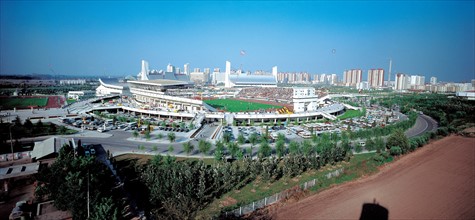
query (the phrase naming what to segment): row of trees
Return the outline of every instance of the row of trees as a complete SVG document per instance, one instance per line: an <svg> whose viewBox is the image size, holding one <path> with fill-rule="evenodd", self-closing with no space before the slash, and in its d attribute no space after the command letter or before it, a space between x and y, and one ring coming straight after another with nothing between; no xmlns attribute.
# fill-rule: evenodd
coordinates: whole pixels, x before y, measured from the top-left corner
<svg viewBox="0 0 475 220"><path fill-rule="evenodd" d="M306 157L300 149L283 157L263 157L256 160L245 158L232 163L222 161L206 166L202 160L194 160L176 161L174 157L169 156L165 157L157 155L146 165L138 168L138 173L147 190L145 194L150 202L147 206L153 216L157 218L193 219L198 211L204 208L215 199L234 189L238 189L258 178L264 181L276 181L284 176L293 177L311 169L318 169L326 164L338 162L350 158L346 150L339 146L326 146L314 150ZM236 143L228 143L229 152L241 152ZM224 152L224 144L218 144L215 152ZM202 142L200 148L210 148L209 144Z"/></svg>
<svg viewBox="0 0 475 220"><path fill-rule="evenodd" d="M11 137L15 142L15 149L20 148L18 139L29 137L34 137L48 135L53 135L60 134L58 135L67 134L75 131L68 130L65 126L59 126L53 123L43 123L40 119L37 123L32 123L30 119L26 119L24 123L22 123L20 118L17 116L13 123L6 123L0 120L0 146L7 146L7 141L9 141ZM7 149L0 149L0 153L5 152L10 152L10 145Z"/></svg>
<svg viewBox="0 0 475 220"><path fill-rule="evenodd" d="M114 179L107 167L103 164L99 162L93 157L86 157L75 153L73 148L68 145L66 145L61 148L59 155L51 166L43 167L36 176L37 186L35 193L36 198L40 201L45 200L54 200L54 206L61 210L69 210L72 214L74 219L121 219L122 214L119 208L123 206L120 202L120 193L114 190ZM90 214L88 218L88 199L89 205Z"/></svg>

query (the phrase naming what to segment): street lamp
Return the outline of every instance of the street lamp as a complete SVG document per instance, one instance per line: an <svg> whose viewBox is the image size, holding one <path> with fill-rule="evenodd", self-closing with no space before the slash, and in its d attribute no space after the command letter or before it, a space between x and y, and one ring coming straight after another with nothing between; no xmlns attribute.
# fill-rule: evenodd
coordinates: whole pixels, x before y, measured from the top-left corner
<svg viewBox="0 0 475 220"><path fill-rule="evenodd" d="M11 151L12 155L12 160L14 160L14 156L13 145L12 135L11 128L15 125L13 124L12 124L9 126L10 138Z"/></svg>

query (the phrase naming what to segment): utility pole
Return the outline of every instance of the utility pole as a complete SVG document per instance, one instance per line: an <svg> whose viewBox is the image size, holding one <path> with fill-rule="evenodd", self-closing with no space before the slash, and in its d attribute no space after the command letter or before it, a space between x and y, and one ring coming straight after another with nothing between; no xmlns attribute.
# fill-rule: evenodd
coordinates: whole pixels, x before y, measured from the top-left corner
<svg viewBox="0 0 475 220"><path fill-rule="evenodd" d="M389 67L388 82L388 87L390 87L391 77L391 73L392 69L391 71L392 65L392 60L390 57Z"/></svg>
<svg viewBox="0 0 475 220"><path fill-rule="evenodd" d="M12 135L11 128L15 125L13 124L9 126L10 136L11 154L12 152L12 160L14 160L14 155L13 146Z"/></svg>
<svg viewBox="0 0 475 220"><path fill-rule="evenodd" d="M88 168L87 184L87 219L91 218L90 217L90 203L89 198L90 200L89 195L89 170Z"/></svg>

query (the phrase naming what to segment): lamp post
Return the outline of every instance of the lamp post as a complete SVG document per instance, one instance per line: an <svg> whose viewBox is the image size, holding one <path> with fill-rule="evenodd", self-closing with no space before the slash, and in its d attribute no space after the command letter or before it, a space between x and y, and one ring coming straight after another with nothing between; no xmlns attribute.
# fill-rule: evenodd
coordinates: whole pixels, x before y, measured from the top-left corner
<svg viewBox="0 0 475 220"><path fill-rule="evenodd" d="M15 125L13 124L9 126L10 138L11 151L12 155L12 160L14 160L14 155L13 146L12 135L11 128Z"/></svg>

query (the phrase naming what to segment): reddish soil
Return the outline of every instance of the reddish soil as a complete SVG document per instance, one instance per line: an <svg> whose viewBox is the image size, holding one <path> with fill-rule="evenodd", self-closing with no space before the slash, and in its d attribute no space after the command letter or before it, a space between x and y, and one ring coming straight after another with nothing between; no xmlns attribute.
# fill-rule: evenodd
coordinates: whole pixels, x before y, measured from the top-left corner
<svg viewBox="0 0 475 220"><path fill-rule="evenodd" d="M381 168L380 173L329 189L294 203L288 203L278 207L270 207L268 211L271 219L359 219L362 211L363 204L376 202L387 209L389 219L475 219L475 139L458 136L451 136L432 143Z"/></svg>
<svg viewBox="0 0 475 220"><path fill-rule="evenodd" d="M46 106L44 107L49 108L61 108L61 106L65 104L65 98L62 96L48 96L48 101Z"/></svg>

